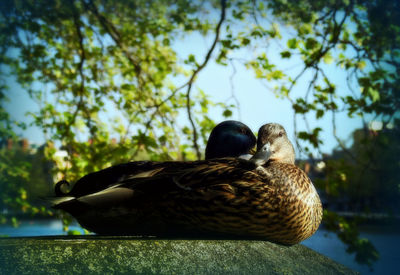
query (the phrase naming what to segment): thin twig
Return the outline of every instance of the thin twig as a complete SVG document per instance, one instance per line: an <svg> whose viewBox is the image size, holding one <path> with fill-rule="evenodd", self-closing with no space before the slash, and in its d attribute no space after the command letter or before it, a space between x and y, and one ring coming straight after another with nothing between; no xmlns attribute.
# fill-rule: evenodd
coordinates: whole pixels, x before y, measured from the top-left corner
<svg viewBox="0 0 400 275"><path fill-rule="evenodd" d="M195 78L200 71L205 67L208 62L215 47L219 39L220 31L221 26L225 18L226 6L226 0L221 0L221 14L220 19L216 27L215 32L215 37L213 43L208 52L202 64L198 65L195 71L193 71L192 75L188 83L188 86L186 94L186 107L189 120L193 130L193 145L196 152L197 159L201 159L201 155L197 141L198 135L194 121L192 117L191 110L191 102L190 95L192 86Z"/></svg>
<svg viewBox="0 0 400 275"><path fill-rule="evenodd" d="M235 101L237 110L238 112L238 117L240 121L241 119L241 113L240 102L237 97L235 93L235 91L234 78L237 72L236 68L234 64L233 60L229 60L230 63L233 69L233 71L229 78L231 89L231 95L227 100L228 102L231 98L232 99Z"/></svg>

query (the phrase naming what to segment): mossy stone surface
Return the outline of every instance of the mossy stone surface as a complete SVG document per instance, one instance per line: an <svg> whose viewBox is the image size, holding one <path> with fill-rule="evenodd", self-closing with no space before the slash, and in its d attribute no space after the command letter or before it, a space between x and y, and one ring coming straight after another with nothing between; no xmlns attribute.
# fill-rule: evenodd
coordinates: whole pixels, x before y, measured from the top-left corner
<svg viewBox="0 0 400 275"><path fill-rule="evenodd" d="M302 245L296 245L289 247L258 240L188 240L146 239L127 237L73 236L58 236L54 237L0 238L0 274L325 274L357 274L357 273Z"/></svg>

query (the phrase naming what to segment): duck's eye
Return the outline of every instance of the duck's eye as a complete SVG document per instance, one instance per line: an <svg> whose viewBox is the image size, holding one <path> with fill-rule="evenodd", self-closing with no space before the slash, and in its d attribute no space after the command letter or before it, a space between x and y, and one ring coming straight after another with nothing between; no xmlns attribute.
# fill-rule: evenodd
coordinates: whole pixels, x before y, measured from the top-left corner
<svg viewBox="0 0 400 275"><path fill-rule="evenodd" d="M278 136L281 137L285 134L283 132L279 132Z"/></svg>

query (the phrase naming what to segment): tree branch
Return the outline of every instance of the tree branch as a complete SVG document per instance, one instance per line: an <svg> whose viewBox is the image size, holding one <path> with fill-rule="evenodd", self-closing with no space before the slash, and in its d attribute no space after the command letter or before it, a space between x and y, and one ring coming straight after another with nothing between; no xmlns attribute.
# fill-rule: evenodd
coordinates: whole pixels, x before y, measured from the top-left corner
<svg viewBox="0 0 400 275"><path fill-rule="evenodd" d="M192 86L195 78L200 71L205 67L208 62L215 47L219 39L221 25L225 19L226 7L226 0L221 0L221 12L220 19L216 27L215 32L215 37L213 43L208 52L203 63L199 65L192 75L188 83L188 88L186 94L186 106L189 120L193 130L193 145L198 159L201 159L201 155L197 141L198 135L194 121L192 117L191 110L191 102L190 95Z"/></svg>
<svg viewBox="0 0 400 275"><path fill-rule="evenodd" d="M71 119L69 120L68 127L69 131L71 129L70 128L75 121L78 114L82 106L83 102L84 91L85 83L85 76L83 72L83 66L86 59L85 48L84 50L83 41L83 36L81 30L81 25L80 25L78 12L77 12L73 2L71 2L71 3L73 10L73 18L76 31L78 38L79 48L79 52L80 60L78 64L78 69L81 80L79 88L79 101L73 114Z"/></svg>
<svg viewBox="0 0 400 275"><path fill-rule="evenodd" d="M82 1L83 5L95 15L104 29L110 36L112 39L121 50L128 60L130 61L134 68L138 79L139 88L141 87L144 81L140 76L142 71L139 61L135 60L129 53L126 49L122 41L122 40L121 36L119 32L112 23L107 20L107 18L102 15L98 10L96 6L93 2L92 0L89 0L89 4L84 1Z"/></svg>

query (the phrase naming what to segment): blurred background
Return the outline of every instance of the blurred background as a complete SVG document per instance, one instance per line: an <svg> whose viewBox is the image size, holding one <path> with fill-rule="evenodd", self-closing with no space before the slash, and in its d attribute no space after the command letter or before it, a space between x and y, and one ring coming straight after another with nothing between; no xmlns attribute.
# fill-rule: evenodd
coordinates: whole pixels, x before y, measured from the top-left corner
<svg viewBox="0 0 400 275"><path fill-rule="evenodd" d="M103 1L99 0L17 1L5 0L0 9L0 235L6 237L72 234L91 234L79 227L70 216L52 209L45 199L54 195L54 184L63 178L73 182L86 174L120 163L136 160L192 160L204 158L204 149L211 129L219 122L229 119L239 120L246 124L256 133L259 127L268 122L278 122L284 126L296 148L297 164L306 171L315 184L324 205L324 220L318 232L303 244L363 274L391 274L400 258L395 249L400 242L400 138L400 3L394 0L292 1L275 0L254 1Z"/></svg>

